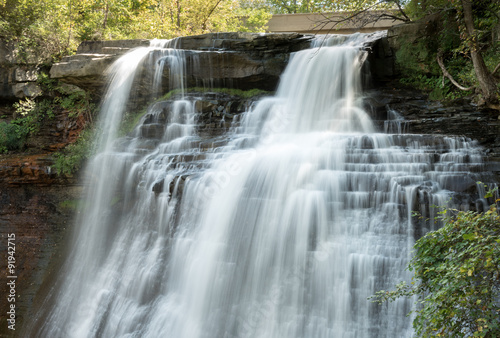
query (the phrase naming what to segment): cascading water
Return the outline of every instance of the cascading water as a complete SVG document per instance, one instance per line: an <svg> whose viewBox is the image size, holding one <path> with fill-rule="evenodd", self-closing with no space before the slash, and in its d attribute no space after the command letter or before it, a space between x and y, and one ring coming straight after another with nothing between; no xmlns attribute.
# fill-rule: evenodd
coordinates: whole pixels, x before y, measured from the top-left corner
<svg viewBox="0 0 500 338"><path fill-rule="evenodd" d="M387 289L411 276L405 270L416 235L427 229L417 229L410 215L414 209L433 219L431 204L444 205L448 200L453 179L468 174L468 166L482 162L479 150L464 139L378 133L362 104L360 74L365 52L360 47L363 36L353 36L338 46L317 47L294 54L283 76L276 96L259 101L234 129L229 144L211 151L203 151L196 133L196 109L191 99L153 103L132 137L115 140L120 119L125 109L135 70L152 54L156 55L154 65L177 71L177 78L182 79L182 54L158 47L139 49L127 54L113 66L113 79L102 109L103 133L100 150L88 169L92 183L79 224L73 250L63 270L60 282L52 291L34 335L46 337L411 337L411 319L405 316L413 306L412 300L401 300L381 307L366 299L380 289ZM161 77L153 77L159 89ZM154 133L156 142L145 136Z"/></svg>

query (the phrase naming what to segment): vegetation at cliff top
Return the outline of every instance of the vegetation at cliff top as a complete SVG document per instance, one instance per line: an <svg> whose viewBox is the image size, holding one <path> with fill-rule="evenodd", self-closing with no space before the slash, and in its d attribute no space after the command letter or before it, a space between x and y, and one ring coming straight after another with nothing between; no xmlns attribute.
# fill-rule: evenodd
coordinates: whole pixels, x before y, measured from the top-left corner
<svg viewBox="0 0 500 338"><path fill-rule="evenodd" d="M378 302L392 301L400 297L418 297L413 325L418 337L500 337L500 199L496 199L489 209L483 213L470 211L444 210L440 214L446 224L439 230L429 233L415 243L415 255L407 268L415 273L410 285L403 282L397 285L395 291L379 291L373 298ZM486 196L491 201L496 192L490 190Z"/></svg>
<svg viewBox="0 0 500 338"><path fill-rule="evenodd" d="M412 20L419 20L425 25L421 29L420 36L413 40L402 41L401 46L396 55L399 68L403 76L402 83L410 85L430 92L430 99L453 99L465 96L472 96L477 103L499 109L500 77L500 1L480 1L458 0L449 1L437 0L426 0L424 1L410 1L405 9Z"/></svg>
<svg viewBox="0 0 500 338"><path fill-rule="evenodd" d="M241 3L236 0L76 0L0 0L0 39L13 42L17 45L17 56L33 63L50 62L75 51L78 44L84 40L99 40L145 38L166 38L210 32L229 31L263 31L270 16L269 12L264 8L252 6L253 0ZM36 54L36 61L32 58Z"/></svg>
<svg viewBox="0 0 500 338"><path fill-rule="evenodd" d="M493 0L478 1L466 0L353 0L348 5L342 0L334 2L342 9L349 11L342 17L337 16L331 17L327 15L317 23L317 27L342 27L345 23L351 26L364 27L382 19L404 22L420 21L419 31L396 37L401 47L396 56L399 69L403 76L402 83L428 91L431 99L453 99L470 95L478 104L500 110L499 98L500 88L500 2ZM370 9L382 9L389 10L371 12Z"/></svg>
<svg viewBox="0 0 500 338"><path fill-rule="evenodd" d="M499 35L500 2L491 0L483 1L455 0L340 0L333 1L319 0L294 1L284 0L83 0L0 0L0 38L16 43L16 56L32 63L49 63L75 51L78 44L83 40L145 38L170 38L178 36L221 31L263 31L271 13L292 13L342 11L350 14L334 23L339 27L348 22L361 27L385 16L367 14L369 9L390 9L389 18L404 21L427 20L428 15L434 16L420 38L405 44L398 54L398 62L404 77L403 83L431 92L431 99L451 99L473 94L480 103L496 103L498 99L500 54ZM318 27L335 19L325 17L324 22L318 22ZM438 56L442 60L443 68L436 60ZM455 83L460 83L462 90L456 89Z"/></svg>

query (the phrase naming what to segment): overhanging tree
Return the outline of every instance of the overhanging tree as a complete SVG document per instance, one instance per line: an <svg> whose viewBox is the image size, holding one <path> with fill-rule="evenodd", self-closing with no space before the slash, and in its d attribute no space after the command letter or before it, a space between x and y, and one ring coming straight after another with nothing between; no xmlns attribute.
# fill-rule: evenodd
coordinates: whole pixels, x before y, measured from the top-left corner
<svg viewBox="0 0 500 338"><path fill-rule="evenodd" d="M499 109L499 79L496 74L500 68L500 63L496 66L488 68L483 57L485 50L499 44L490 39L492 30L500 23L500 2L493 0L478 1L466 0L357 0L353 1L338 1L336 9L345 11L345 15L340 18L326 15L318 24L318 29L327 25L333 26L332 30L345 24L353 25L360 28L383 19L389 19L402 22L411 22L431 16L438 17L445 20L454 20L459 30L451 33L450 27L443 27L435 36L426 37L437 41L439 51L435 50L436 56L432 62L437 62L444 76L450 79L454 85L463 90L476 89L479 104ZM460 85L446 69L446 57L454 54L464 56L472 62L476 82L466 86ZM459 42L451 51L444 40L450 40L450 34L456 34ZM376 9L385 9L385 11L373 11Z"/></svg>
<svg viewBox="0 0 500 338"><path fill-rule="evenodd" d="M494 103L498 103L498 89L497 84L492 72L489 71L482 56L478 35L478 33L475 27L472 6L472 0L461 0L463 19L465 30L464 38L465 42L468 46L473 64L475 73L479 84L479 88L482 95L482 101L489 104ZM498 2L496 7L496 9L500 9ZM491 8L494 12L495 7ZM461 11L459 7L457 11Z"/></svg>

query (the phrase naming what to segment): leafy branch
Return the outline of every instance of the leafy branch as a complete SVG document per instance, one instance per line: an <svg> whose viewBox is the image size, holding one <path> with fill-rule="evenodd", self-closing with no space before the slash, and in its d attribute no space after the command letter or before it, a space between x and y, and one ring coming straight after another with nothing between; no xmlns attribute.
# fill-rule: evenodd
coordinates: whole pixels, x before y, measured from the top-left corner
<svg viewBox="0 0 500 338"><path fill-rule="evenodd" d="M500 296L500 216L498 208L499 201L497 187L489 191L485 197L491 199L497 197L487 212L459 211L455 210L456 216L449 217L442 213L446 223L440 230L429 233L417 241L415 245L416 253L407 268L415 273L411 285L402 282L392 291L379 291L371 298L374 302L381 303L404 297L418 296L418 303L415 310L416 316L413 324L418 336L477 337L500 337L500 304L498 300Z"/></svg>

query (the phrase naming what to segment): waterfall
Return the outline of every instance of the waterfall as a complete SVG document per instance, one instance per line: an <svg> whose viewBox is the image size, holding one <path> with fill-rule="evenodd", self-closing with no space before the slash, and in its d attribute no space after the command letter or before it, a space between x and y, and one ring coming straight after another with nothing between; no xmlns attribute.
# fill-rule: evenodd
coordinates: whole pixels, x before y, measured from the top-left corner
<svg viewBox="0 0 500 338"><path fill-rule="evenodd" d="M117 130L135 80L146 61L161 74L165 66L177 81L169 86L184 88L182 54L161 44L126 53L111 69L111 81L101 111L100 150L88 167L90 185L68 258L37 322L35 336L46 337L267 337L411 337L411 319L405 316L414 307L412 299L403 299L382 306L371 303L367 297L412 277L405 269L416 237L439 226L431 222L437 211L428 206L447 204L459 176L475 182L476 176L468 168L482 162L479 148L465 138L379 133L364 107L361 87L361 73L366 54L362 47L363 35L337 40L293 54L275 96L262 99L246 112L239 124L234 125L228 145L204 151L196 131L196 103L185 97L176 101L154 102L131 136L116 139ZM151 76L154 95L160 95L162 76ZM410 217L413 210L419 211L431 221L417 222Z"/></svg>

